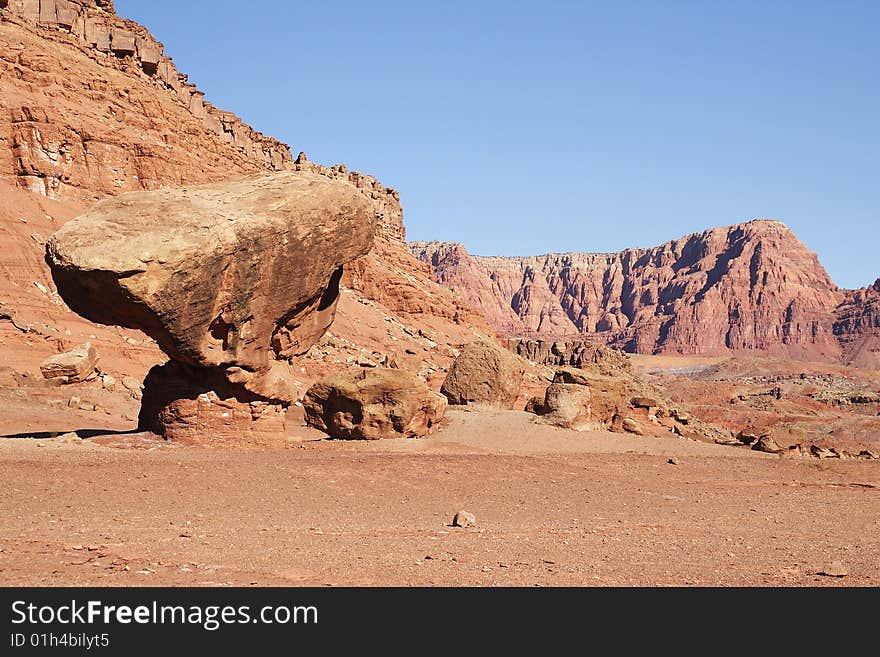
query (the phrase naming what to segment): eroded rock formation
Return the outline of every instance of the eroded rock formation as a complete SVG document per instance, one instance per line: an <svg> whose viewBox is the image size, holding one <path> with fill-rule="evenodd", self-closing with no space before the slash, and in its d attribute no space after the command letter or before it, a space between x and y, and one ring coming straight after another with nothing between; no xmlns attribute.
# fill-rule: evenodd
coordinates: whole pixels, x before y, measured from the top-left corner
<svg viewBox="0 0 880 657"><path fill-rule="evenodd" d="M373 240L377 214L367 198L351 186L316 174L289 171L182 189L131 193L100 202L90 211L65 225L48 241L46 258L62 299L75 311L93 322L139 329L154 339L174 363L157 368L147 377L140 425L167 435L190 435L173 427L179 421L222 433L223 421L209 427L207 417L228 418L230 406L247 405L245 413L232 412L239 420L260 409L254 419L255 430L262 434L263 417L276 418L279 408L262 408L262 402L281 408L295 400L288 360L304 353L323 335L333 319L343 265L368 253ZM224 403L210 413L210 396L199 406L174 404L176 398L195 400L211 392Z"/></svg>
<svg viewBox="0 0 880 657"><path fill-rule="evenodd" d="M845 362L854 366L872 369L880 369L880 278L872 286L858 290L846 292L844 299L837 309L834 332L840 341L843 348Z"/></svg>
<svg viewBox="0 0 880 657"><path fill-rule="evenodd" d="M150 83L157 95L172 99L191 124L215 137L217 150L231 149L245 166L279 170L292 159L288 146L253 129L232 113L220 110L204 100L205 96L179 72L158 41L143 26L117 16L111 0L9 0L0 4L4 25L0 39L9 45L0 55L0 75L14 83L20 93L10 97L12 161L19 185L51 198L68 197L92 186L86 182L104 166L114 169L103 174L113 178L122 189L106 189L111 193L133 188L155 189L163 175L171 144L146 140L144 135L127 143L116 134L119 124L134 120L167 136L174 132L177 119L164 113L159 99L144 97L124 82L107 81L83 75L89 66L67 67L54 48L44 48L48 40L77 48L80 56L104 68L132 74ZM106 95L107 123L79 122L64 106L81 94L95 101ZM52 84L75 91L63 97L62 103L43 103L39 93ZM17 39L26 31L40 39ZM144 124L143 118L156 119L155 125ZM133 154L124 152L133 146Z"/></svg>
<svg viewBox="0 0 880 657"><path fill-rule="evenodd" d="M586 341L551 341L531 339L507 339L506 347L520 356L538 364L552 366L567 366L583 369L592 369L604 375L611 375L631 372L632 366L630 359L624 352L607 346Z"/></svg>
<svg viewBox="0 0 880 657"><path fill-rule="evenodd" d="M509 337L541 337L549 340L588 335L596 341L639 353L711 354L742 350L756 350L801 358L836 359L843 356L841 340L866 326L876 324L871 288L848 295L835 286L814 253L810 252L783 223L770 220L756 220L748 223L696 233L652 249L633 249L611 254L572 253L519 258L470 256L460 245L435 242L413 242L411 252L433 267L436 279L465 298L473 307L483 312L495 328ZM837 320L838 306L843 302L845 319Z"/></svg>
<svg viewBox="0 0 880 657"><path fill-rule="evenodd" d="M334 438L371 440L402 437L414 438L427 436L438 429L443 418L447 404L445 397L430 390L425 382L413 373L389 368L350 369L334 375L313 385L302 400L307 423Z"/></svg>
<svg viewBox="0 0 880 657"><path fill-rule="evenodd" d="M96 325L70 312L58 296L44 258L46 239L67 221L86 212L98 200L127 192L206 183L278 168L277 156L266 157L262 145L255 152L238 143L234 121L219 133L211 115L224 123L225 114L209 106L198 93L186 99L187 82L162 65L164 52L155 71L138 52L138 38L155 41L144 28L113 14L111 4L81 1L76 15L135 34L135 53L104 51L77 33L79 28L59 23L57 2L53 21L38 21L32 11L26 17L24 3L0 3L0 75L0 300L0 342L17 357L16 368L36 372L43 358L91 339L102 354L102 368L119 380L128 375L141 380L161 355L154 342L126 329ZM379 214L373 250L346 267L340 285L341 305L332 337L304 358L299 392L332 369L361 361L378 363L396 361L428 378L441 380L458 347L478 337L491 337L492 329L462 299L434 281L429 267L411 255L404 241L403 208L397 191L343 165L325 166L310 162L304 155L292 163L287 147L271 138L251 138L281 154L282 168L317 173L358 190ZM308 125L295 127L307 145ZM380 329L363 330L375 320L381 322ZM47 19L51 13L48 2L42 12Z"/></svg>

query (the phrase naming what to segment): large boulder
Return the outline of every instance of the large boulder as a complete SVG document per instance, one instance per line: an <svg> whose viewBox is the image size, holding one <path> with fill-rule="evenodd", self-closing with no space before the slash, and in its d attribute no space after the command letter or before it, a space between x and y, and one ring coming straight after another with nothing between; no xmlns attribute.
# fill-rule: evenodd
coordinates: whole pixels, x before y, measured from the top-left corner
<svg viewBox="0 0 880 657"><path fill-rule="evenodd" d="M41 375L46 379L56 379L64 383L70 383L79 382L96 375L95 369L98 359L97 351L89 341L75 347L68 351L54 355L44 360L40 366Z"/></svg>
<svg viewBox="0 0 880 657"><path fill-rule="evenodd" d="M73 310L94 322L140 329L154 339L173 362L188 366L173 369L155 380L175 379L174 389L219 387L218 396L250 408L254 400L284 406L295 401L289 359L306 352L322 336L334 318L343 264L367 254L372 244L377 216L367 197L350 184L311 173L286 171L181 189L128 193L99 202L87 213L69 222L48 241L46 258L61 296ZM154 411L148 426L161 430L161 418L175 416ZM167 397L163 391L144 391L145 397Z"/></svg>
<svg viewBox="0 0 880 657"><path fill-rule="evenodd" d="M447 405L446 398L430 390L425 382L414 373L391 368L366 368L343 371L313 385L304 396L303 405L307 423L334 438L351 439L378 439L402 437L423 437L435 431L443 418Z"/></svg>
<svg viewBox="0 0 880 657"><path fill-rule="evenodd" d="M553 383L546 389L544 403L535 409L541 411L541 422L578 431L602 429L602 425L594 419L592 413L592 395L589 387L581 385L565 383Z"/></svg>
<svg viewBox="0 0 880 657"><path fill-rule="evenodd" d="M633 390L630 380L619 376L607 376L584 370L573 368L562 368L557 371L552 382L546 390L543 405L533 405L540 412L540 422L581 431L586 430L613 430L618 431L622 429L623 413L629 408Z"/></svg>
<svg viewBox="0 0 880 657"><path fill-rule="evenodd" d="M489 342L480 340L470 343L464 347L449 372L441 388L441 393L454 405L477 404L507 408L511 408L518 398L524 372L524 368L520 359L505 349Z"/></svg>
<svg viewBox="0 0 880 657"><path fill-rule="evenodd" d="M556 371L553 383L558 384L563 383L584 386L590 389L591 395L591 413L593 420L603 428L618 430L622 421L623 413L630 408L630 401L635 391L634 384L630 378L619 376L608 376L574 368L564 368Z"/></svg>

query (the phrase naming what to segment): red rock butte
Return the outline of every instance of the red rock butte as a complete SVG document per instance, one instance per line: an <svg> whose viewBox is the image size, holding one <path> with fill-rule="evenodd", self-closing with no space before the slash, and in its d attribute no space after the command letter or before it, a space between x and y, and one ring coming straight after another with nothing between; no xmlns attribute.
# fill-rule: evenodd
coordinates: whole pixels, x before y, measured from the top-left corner
<svg viewBox="0 0 880 657"><path fill-rule="evenodd" d="M583 336L635 353L716 354L752 350L813 360L840 360L872 367L878 366L878 286L855 291L839 290L815 256L783 223L772 220L755 220L748 223L707 230L649 249L631 249L609 254L571 253L524 257L486 257L469 255L462 245L442 242L412 242L410 251L433 268L436 280L461 296L484 315L496 330L508 337L539 337L559 339Z"/></svg>

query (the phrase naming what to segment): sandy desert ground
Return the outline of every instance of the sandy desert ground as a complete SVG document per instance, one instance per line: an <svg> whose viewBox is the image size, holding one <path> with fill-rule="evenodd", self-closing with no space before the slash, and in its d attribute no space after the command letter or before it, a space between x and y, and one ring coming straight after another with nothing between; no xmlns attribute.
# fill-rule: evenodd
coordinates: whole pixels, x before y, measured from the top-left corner
<svg viewBox="0 0 880 657"><path fill-rule="evenodd" d="M366 442L296 441L283 451L229 451L174 447L143 434L109 434L82 441L15 439L0 440L0 580L6 585L246 585L389 586L396 585L561 586L700 585L877 586L880 582L880 475L875 462L784 457L692 441L595 432L580 433L535 424L525 412L450 411L448 427L428 439ZM452 528L452 515L463 508L477 515L475 528ZM843 578L821 575L838 561L848 573Z"/></svg>

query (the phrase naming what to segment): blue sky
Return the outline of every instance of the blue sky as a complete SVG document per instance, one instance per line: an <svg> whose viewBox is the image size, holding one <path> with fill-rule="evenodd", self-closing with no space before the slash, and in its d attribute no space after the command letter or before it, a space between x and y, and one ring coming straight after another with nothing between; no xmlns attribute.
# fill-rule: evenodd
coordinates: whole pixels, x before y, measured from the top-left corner
<svg viewBox="0 0 880 657"><path fill-rule="evenodd" d="M460 241L474 254L518 255L565 251L614 251L630 246L651 246L691 232L761 217L785 221L818 256L841 287L861 287L880 277L880 129L880 38L880 2L847 0L833 2L717 1L519 1L347 2L192 0L185 2L116 0L117 13L145 24L166 46L166 51L215 106L235 112L258 129L327 164L342 162L400 190L409 238Z"/></svg>

